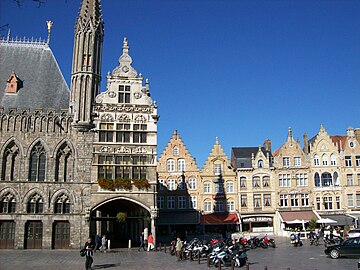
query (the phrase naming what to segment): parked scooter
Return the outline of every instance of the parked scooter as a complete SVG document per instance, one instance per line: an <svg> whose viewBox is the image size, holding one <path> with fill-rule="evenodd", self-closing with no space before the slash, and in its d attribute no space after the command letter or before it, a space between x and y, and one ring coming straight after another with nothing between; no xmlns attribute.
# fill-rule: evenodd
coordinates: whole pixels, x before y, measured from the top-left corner
<svg viewBox="0 0 360 270"><path fill-rule="evenodd" d="M300 238L300 233L292 233L290 236L291 244L295 247L302 246L303 244Z"/></svg>

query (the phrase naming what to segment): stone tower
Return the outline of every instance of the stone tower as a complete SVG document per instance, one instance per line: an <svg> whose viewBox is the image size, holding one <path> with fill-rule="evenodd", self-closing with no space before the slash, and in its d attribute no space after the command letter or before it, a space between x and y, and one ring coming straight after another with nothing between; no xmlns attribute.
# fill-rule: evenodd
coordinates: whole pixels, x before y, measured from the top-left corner
<svg viewBox="0 0 360 270"><path fill-rule="evenodd" d="M86 131L94 127L93 122L93 105L95 98L100 92L100 85L101 77L100 73L102 50L102 45L104 32L103 23L100 6L100 0L83 0L78 17L75 24L74 43L72 67L71 84L70 113L74 116L73 127L81 131Z"/></svg>

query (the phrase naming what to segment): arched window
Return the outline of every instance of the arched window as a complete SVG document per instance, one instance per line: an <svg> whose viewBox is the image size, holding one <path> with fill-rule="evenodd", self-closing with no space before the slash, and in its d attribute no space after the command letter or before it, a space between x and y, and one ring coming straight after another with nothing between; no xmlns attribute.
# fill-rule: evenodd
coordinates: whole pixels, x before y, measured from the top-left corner
<svg viewBox="0 0 360 270"><path fill-rule="evenodd" d="M168 172L172 172L175 171L175 161L173 159L169 159L168 161L167 159L167 170Z"/></svg>
<svg viewBox="0 0 360 270"><path fill-rule="evenodd" d="M259 160L258 161L258 168L262 168L263 166L263 160L261 159Z"/></svg>
<svg viewBox="0 0 360 270"><path fill-rule="evenodd" d="M58 151L56 155L55 179L55 181L66 182L71 181L72 179L73 172L72 171L74 159L73 158L73 154L71 148L66 144L64 144Z"/></svg>
<svg viewBox="0 0 360 270"><path fill-rule="evenodd" d="M19 176L20 161L19 148L14 142L11 142L7 147L4 153L2 168L1 179L4 180L10 181L17 180Z"/></svg>
<svg viewBox="0 0 360 270"><path fill-rule="evenodd" d="M334 154L331 154L330 159L331 164L332 166L336 166L336 158Z"/></svg>
<svg viewBox="0 0 360 270"><path fill-rule="evenodd" d="M39 141L33 148L30 154L30 163L29 180L32 181L44 181L45 179L45 175L46 155L45 150Z"/></svg>
<svg viewBox="0 0 360 270"><path fill-rule="evenodd" d="M328 164L328 159L326 155L324 154L322 157L322 164L323 166L327 166Z"/></svg>
<svg viewBox="0 0 360 270"><path fill-rule="evenodd" d="M68 198L65 194L62 194L58 196L55 202L54 208L54 212L58 214L66 214L70 213L70 202Z"/></svg>
<svg viewBox="0 0 360 270"><path fill-rule="evenodd" d="M314 178L314 184L316 187L320 187L320 178L318 173L315 173Z"/></svg>
<svg viewBox="0 0 360 270"><path fill-rule="evenodd" d="M180 172L184 172L185 170L185 160L183 159L179 159L178 162L178 171Z"/></svg>
<svg viewBox="0 0 360 270"><path fill-rule="evenodd" d="M330 173L323 173L321 176L322 180L321 178L322 182L322 186L331 186L332 184L332 177Z"/></svg>
<svg viewBox="0 0 360 270"><path fill-rule="evenodd" d="M235 210L235 202L233 200L229 200L227 203L227 211L230 212L234 212Z"/></svg>
<svg viewBox="0 0 360 270"><path fill-rule="evenodd" d="M43 213L43 201L42 197L38 194L35 194L29 198L27 205L27 213L37 214L39 213Z"/></svg>
<svg viewBox="0 0 360 270"><path fill-rule="evenodd" d="M314 164L315 166L319 166L320 165L319 160L319 158L317 154L315 154L314 157Z"/></svg>
<svg viewBox="0 0 360 270"><path fill-rule="evenodd" d="M16 211L16 203L15 196L11 193L9 192L0 198L0 213L15 213Z"/></svg>

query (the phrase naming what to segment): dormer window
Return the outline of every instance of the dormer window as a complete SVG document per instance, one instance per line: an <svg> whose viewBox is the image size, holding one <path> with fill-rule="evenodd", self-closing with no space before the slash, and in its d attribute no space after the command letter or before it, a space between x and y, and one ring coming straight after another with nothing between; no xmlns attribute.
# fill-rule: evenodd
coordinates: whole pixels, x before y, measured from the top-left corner
<svg viewBox="0 0 360 270"><path fill-rule="evenodd" d="M263 160L261 159L259 160L258 161L258 168L262 168L263 166Z"/></svg>
<svg viewBox="0 0 360 270"><path fill-rule="evenodd" d="M17 76L13 71L7 80L6 88L5 92L11 94L16 94L22 87L22 82Z"/></svg>

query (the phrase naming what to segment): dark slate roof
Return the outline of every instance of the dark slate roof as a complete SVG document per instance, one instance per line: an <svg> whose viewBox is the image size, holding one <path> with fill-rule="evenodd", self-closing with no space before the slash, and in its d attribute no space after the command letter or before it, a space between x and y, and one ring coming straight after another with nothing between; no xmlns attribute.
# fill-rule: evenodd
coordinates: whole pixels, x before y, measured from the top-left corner
<svg viewBox="0 0 360 270"><path fill-rule="evenodd" d="M68 109L69 103L69 89L50 48L45 44L40 45L21 43L22 42L12 43L0 42L0 107L4 108L5 112L10 108L16 108L19 110L28 109L32 111L36 109L41 109L45 110L52 109L59 111L63 109ZM13 71L23 83L23 87L19 90L17 94L5 94L6 82Z"/></svg>
<svg viewBox="0 0 360 270"><path fill-rule="evenodd" d="M233 163L235 160L235 164L231 164L236 168L252 168L252 162L251 157L252 159L252 154L256 155L258 151L259 147L233 147L232 150L232 159ZM264 147L261 147L261 151L263 152L266 157L268 153L270 157L272 156L271 151L266 150Z"/></svg>

